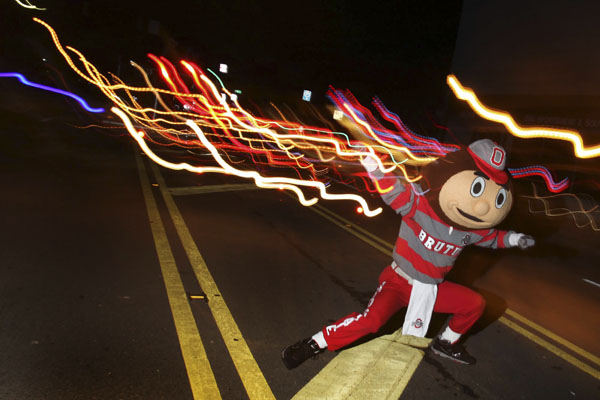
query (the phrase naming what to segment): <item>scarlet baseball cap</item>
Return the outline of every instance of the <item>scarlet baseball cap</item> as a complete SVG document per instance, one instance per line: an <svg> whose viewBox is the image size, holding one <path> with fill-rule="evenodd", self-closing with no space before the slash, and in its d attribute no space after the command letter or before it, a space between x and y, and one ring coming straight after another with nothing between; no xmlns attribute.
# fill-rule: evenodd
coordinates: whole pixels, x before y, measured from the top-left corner
<svg viewBox="0 0 600 400"><path fill-rule="evenodd" d="M467 149L469 153L474 160L478 168L492 179L496 183L501 185L506 183L508 180L508 175L505 170L506 162L506 153L505 149L489 139L480 139L470 144Z"/></svg>

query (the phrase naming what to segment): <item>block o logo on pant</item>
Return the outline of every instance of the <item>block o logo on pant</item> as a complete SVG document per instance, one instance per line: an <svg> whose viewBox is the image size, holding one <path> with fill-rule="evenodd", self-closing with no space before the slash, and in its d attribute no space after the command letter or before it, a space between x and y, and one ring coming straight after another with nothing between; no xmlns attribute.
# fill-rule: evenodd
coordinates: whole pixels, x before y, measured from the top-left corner
<svg viewBox="0 0 600 400"><path fill-rule="evenodd" d="M422 319L419 318L414 321L413 326L418 329L423 327L423 323Z"/></svg>

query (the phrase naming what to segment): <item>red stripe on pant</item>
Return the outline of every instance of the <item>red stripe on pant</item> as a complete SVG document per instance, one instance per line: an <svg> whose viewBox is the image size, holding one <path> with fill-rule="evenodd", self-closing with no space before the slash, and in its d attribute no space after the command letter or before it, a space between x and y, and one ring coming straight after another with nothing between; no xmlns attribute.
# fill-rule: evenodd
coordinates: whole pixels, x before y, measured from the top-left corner
<svg viewBox="0 0 600 400"><path fill-rule="evenodd" d="M393 315L408 304L412 287L406 280L398 275L389 265L382 272L379 278L379 285L363 313L353 313L337 321L333 324L323 328L323 333L329 350L334 351L347 345L370 333L375 333ZM485 301L481 295L463 286L445 281L438 285L438 291L434 308L434 312L453 314L449 322L450 329L458 333L465 334L483 313L485 306Z"/></svg>

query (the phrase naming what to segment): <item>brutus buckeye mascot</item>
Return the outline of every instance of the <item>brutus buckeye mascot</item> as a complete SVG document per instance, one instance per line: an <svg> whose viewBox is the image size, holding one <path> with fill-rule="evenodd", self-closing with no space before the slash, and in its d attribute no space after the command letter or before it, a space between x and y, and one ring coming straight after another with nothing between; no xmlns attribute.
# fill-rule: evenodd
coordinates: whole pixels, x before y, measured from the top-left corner
<svg viewBox="0 0 600 400"><path fill-rule="evenodd" d="M403 217L393 253L393 261L379 276L379 285L364 311L360 313L353 313L324 328L312 336L285 348L281 358L288 369L295 368L307 359L327 349L334 351L348 345L367 334L376 332L394 314L408 305L402 331L403 335L425 336L433 312L452 314L446 329L432 341L431 350L436 354L464 364L474 364L475 360L458 341L484 312L485 302L481 295L463 286L444 280L445 275L452 269L456 259L466 246L473 245L492 248L518 247L524 249L536 244L532 237L519 233L494 229L509 213L513 201L510 180L505 168L506 152L502 147L487 138L473 142L467 147L439 159L423 168L424 187L418 184L407 184L392 173L382 173L372 155L365 156L361 161L371 178L379 184L384 202Z"/></svg>

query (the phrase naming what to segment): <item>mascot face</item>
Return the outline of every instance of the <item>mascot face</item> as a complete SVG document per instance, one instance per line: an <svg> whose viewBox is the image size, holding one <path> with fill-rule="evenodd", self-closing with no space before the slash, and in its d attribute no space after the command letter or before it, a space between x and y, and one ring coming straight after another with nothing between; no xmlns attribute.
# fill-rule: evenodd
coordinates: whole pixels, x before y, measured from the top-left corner
<svg viewBox="0 0 600 400"><path fill-rule="evenodd" d="M509 177L505 170L506 166L506 154L504 149L489 139L481 139L471 143L468 147L449 154L424 168L422 172L428 183L430 189L426 196L433 210L446 224L467 229L487 229L498 225L508 214L512 206L513 198Z"/></svg>
<svg viewBox="0 0 600 400"><path fill-rule="evenodd" d="M512 207L513 198L508 186L499 185L482 172L478 170L463 170L450 177L442 186L439 193L439 206L447 218L455 224L472 229L485 229L498 225L507 215Z"/></svg>

